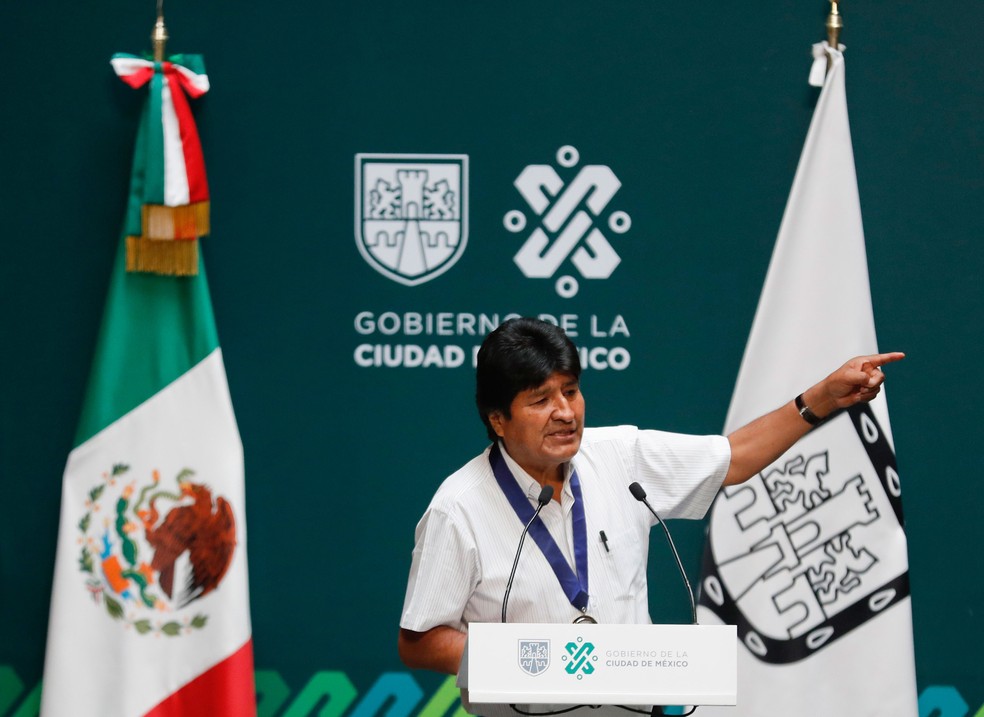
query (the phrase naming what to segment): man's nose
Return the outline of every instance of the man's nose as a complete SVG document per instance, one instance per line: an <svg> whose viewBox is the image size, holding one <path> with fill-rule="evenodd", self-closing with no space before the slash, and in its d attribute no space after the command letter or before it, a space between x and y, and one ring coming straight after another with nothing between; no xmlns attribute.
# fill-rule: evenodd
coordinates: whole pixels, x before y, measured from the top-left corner
<svg viewBox="0 0 984 717"><path fill-rule="evenodd" d="M554 401L554 411L553 415L556 420L567 421L573 420L575 414L570 400L566 397L562 395Z"/></svg>

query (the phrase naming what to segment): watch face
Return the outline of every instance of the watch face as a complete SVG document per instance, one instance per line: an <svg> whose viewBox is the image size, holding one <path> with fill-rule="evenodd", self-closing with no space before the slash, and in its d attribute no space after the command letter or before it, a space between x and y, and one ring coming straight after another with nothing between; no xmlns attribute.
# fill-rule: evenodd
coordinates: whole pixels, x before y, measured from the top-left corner
<svg viewBox="0 0 984 717"><path fill-rule="evenodd" d="M807 435L775 463L742 485L726 488L714 503L705 550L700 602L726 623L738 625L739 638L753 655L768 663L788 663L809 657L910 595L899 481L893 448L868 403L838 414Z"/></svg>

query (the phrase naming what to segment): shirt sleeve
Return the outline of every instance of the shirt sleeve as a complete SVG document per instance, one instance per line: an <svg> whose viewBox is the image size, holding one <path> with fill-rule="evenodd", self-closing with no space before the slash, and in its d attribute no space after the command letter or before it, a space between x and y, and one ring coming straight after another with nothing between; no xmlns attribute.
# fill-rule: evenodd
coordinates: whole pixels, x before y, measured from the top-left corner
<svg viewBox="0 0 984 717"><path fill-rule="evenodd" d="M405 629L421 632L443 625L464 631L466 627L463 617L465 607L479 580L479 566L477 549L471 534L465 530L447 513L431 506L417 525L411 567L400 626Z"/></svg>
<svg viewBox="0 0 984 717"><path fill-rule="evenodd" d="M704 516L721 487L730 465L731 456L730 445L727 438L719 435L697 436L650 430L638 430L631 455L633 473L647 492L654 509L664 518L700 519Z"/></svg>

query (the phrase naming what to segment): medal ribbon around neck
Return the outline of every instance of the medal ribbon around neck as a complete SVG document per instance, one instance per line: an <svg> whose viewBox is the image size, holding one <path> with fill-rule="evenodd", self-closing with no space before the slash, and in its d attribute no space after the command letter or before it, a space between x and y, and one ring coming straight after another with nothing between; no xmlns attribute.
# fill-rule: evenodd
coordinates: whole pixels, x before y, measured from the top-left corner
<svg viewBox="0 0 984 717"><path fill-rule="evenodd" d="M588 599L588 558L586 522L582 492L576 471L572 471L569 481L574 499L572 511L573 543L577 575L572 569L549 531L538 516L530 527L529 532L547 560L570 603L582 612L586 611ZM498 444L494 444L490 452L489 460L497 482L523 526L529 522L535 511L504 460Z"/></svg>

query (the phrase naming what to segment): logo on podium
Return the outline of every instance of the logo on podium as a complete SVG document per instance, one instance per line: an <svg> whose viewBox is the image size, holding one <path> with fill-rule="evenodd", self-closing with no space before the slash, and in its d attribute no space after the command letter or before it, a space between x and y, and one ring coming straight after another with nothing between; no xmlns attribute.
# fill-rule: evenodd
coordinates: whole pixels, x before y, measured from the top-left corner
<svg viewBox="0 0 984 717"><path fill-rule="evenodd" d="M519 644L519 652L518 656L520 668L526 673L533 676L541 674L550 666L550 640L534 640L520 639Z"/></svg>
<svg viewBox="0 0 984 717"><path fill-rule="evenodd" d="M584 675L590 675L596 671L593 662L597 662L597 656L591 656L595 648L594 644L580 637L574 641L568 642L565 647L567 654L562 657L566 663L565 670L569 675L576 675L577 679L582 679Z"/></svg>

